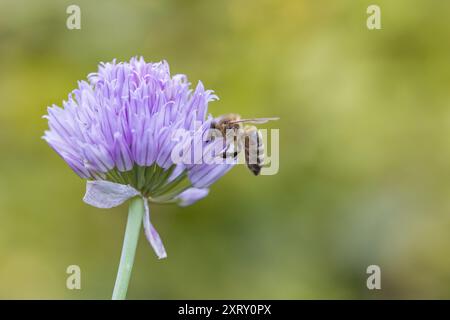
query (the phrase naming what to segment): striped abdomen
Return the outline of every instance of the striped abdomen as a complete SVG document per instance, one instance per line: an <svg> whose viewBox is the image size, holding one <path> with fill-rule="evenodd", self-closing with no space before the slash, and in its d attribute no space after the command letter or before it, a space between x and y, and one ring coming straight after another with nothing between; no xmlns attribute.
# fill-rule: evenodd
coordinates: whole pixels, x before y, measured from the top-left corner
<svg viewBox="0 0 450 320"><path fill-rule="evenodd" d="M262 166L264 162L264 147L261 134L255 126L247 126L244 133L245 135L245 159L247 166L252 172L255 175L259 175Z"/></svg>

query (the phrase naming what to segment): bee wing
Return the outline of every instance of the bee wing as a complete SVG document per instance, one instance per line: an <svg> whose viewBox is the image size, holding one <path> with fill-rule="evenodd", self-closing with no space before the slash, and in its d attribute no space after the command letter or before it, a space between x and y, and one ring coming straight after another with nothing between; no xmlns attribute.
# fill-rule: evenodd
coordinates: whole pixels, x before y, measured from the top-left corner
<svg viewBox="0 0 450 320"><path fill-rule="evenodd" d="M228 122L232 124L235 123L246 123L263 124L269 122L267 121L272 121L279 120L279 117L271 117L267 118L257 118L241 119L233 121Z"/></svg>

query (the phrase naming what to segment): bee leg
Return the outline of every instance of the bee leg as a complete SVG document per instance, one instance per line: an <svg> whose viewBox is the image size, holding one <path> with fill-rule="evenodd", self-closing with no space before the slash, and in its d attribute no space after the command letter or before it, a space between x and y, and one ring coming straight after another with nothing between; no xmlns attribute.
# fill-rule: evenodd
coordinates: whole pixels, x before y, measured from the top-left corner
<svg viewBox="0 0 450 320"><path fill-rule="evenodd" d="M233 146L234 147L229 146L227 149L227 150L224 151L223 156L224 159L229 158L231 157L235 159L238 155L240 153L241 149L240 147L236 148Z"/></svg>
<svg viewBox="0 0 450 320"><path fill-rule="evenodd" d="M208 143L214 141L215 139L218 135L218 134L215 128L211 127L208 131L206 138L206 141L204 141Z"/></svg>

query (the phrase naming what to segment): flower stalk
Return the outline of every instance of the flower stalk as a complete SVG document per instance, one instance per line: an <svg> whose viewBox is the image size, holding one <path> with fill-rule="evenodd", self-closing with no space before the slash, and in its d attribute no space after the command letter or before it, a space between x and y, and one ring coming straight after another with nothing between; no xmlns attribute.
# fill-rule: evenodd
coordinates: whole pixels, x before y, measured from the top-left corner
<svg viewBox="0 0 450 320"><path fill-rule="evenodd" d="M124 300L126 297L128 287L134 262L135 254L138 242L143 219L144 213L144 206L143 199L138 196L130 200L129 210L123 245L119 267L115 284L112 297L113 300Z"/></svg>

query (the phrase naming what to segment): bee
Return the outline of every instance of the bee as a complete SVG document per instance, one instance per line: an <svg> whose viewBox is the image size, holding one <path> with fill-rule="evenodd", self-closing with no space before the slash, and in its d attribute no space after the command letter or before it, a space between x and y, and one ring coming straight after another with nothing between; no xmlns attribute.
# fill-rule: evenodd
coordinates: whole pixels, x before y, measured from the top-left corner
<svg viewBox="0 0 450 320"><path fill-rule="evenodd" d="M264 165L264 147L261 132L254 126L247 126L243 127L244 123L262 124L271 121L280 119L278 118L259 118L241 119L240 115L232 113L220 116L213 121L211 125L211 129L216 129L228 142L232 137L234 142L229 144L223 155L224 158L231 157L236 158L239 152L244 148L245 156L245 161L248 168L255 176L259 175L261 169Z"/></svg>

